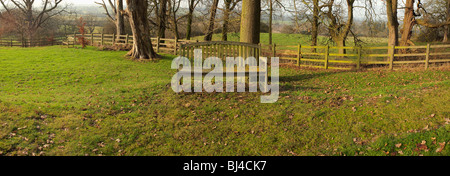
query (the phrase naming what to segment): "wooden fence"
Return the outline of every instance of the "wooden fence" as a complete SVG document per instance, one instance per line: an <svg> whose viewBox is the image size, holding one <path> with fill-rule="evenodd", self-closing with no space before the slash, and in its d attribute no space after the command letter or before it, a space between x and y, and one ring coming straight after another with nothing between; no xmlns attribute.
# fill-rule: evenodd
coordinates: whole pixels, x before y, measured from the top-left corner
<svg viewBox="0 0 450 176"><path fill-rule="evenodd" d="M0 46L3 47L37 47L46 46L61 45L63 41L62 39L40 39L29 41L31 40L25 40L17 41L13 39L0 39Z"/></svg>
<svg viewBox="0 0 450 176"><path fill-rule="evenodd" d="M408 66L422 64L427 70L430 66L430 64L435 64L450 63L450 45L436 45L416 46L374 47L341 47L319 46L304 46L300 45L294 46L287 46L272 44L274 45L262 45L262 55L275 57L279 57L281 61L293 62L297 66L302 66L329 69L360 69L363 67L371 67L384 66L393 69L398 66ZM347 52L343 54L338 51L343 49Z"/></svg>
<svg viewBox="0 0 450 176"><path fill-rule="evenodd" d="M260 44L260 56L271 57L279 57L281 62L293 63L297 66L330 69L346 69L346 70L376 67L386 67L390 69L400 66L407 66L423 64L426 69L432 64L443 64L450 63L450 45L434 45L428 44L424 46L400 46L390 47L386 46L378 47L345 47L323 46L306 46L298 45L294 46L282 45L268 45ZM177 55L181 55L180 46L191 43L197 43L200 41L192 40L168 39L158 38L151 38L153 46L156 52L160 53L162 52ZM126 45L134 43L131 35L122 35L118 37L114 34L86 34L85 38L89 41L91 45ZM75 34L67 37L69 39L63 43L72 46L77 44L76 38L82 34ZM343 48L347 52L339 53ZM233 53L236 50L230 49Z"/></svg>
<svg viewBox="0 0 450 176"><path fill-rule="evenodd" d="M84 38L88 40L90 45L101 45L99 46L108 45L130 45L134 43L132 35L122 35L118 36L114 34L104 34L98 33L100 34L85 34ZM170 39L155 37L157 38L151 38L153 46L156 52L160 53L160 52L172 54L177 54L179 50L180 45L188 43L199 42L195 40ZM67 37L67 39L64 43L65 45L72 46L78 44L77 37L81 37L81 34L74 34Z"/></svg>

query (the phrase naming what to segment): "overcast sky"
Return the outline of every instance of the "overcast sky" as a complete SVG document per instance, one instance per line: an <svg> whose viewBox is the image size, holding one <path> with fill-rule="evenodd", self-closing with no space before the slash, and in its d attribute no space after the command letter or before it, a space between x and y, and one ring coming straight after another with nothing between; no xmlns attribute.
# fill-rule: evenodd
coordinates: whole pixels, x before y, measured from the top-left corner
<svg viewBox="0 0 450 176"><path fill-rule="evenodd" d="M76 5L82 5L80 4L85 5L95 5L95 0L64 0L68 3L70 3ZM98 0L100 1L102 0Z"/></svg>
<svg viewBox="0 0 450 176"><path fill-rule="evenodd" d="M101 0L64 0L63 4L64 3L66 3L74 6L83 5L83 6L86 5L99 6L94 2L101 2ZM375 14L383 16L384 14L384 7L382 2L377 2L380 0L373 1L378 3L374 4L374 5L377 10L375 10ZM364 16L364 10L361 8L356 8L355 11L355 18L363 18ZM286 2L288 3L284 5L289 8L290 4L290 1L288 0L284 0L285 4ZM400 17L404 16L401 14L404 12L399 12L399 17ZM364 6L364 4L359 4L358 3L359 7ZM187 1L187 0L182 0L182 2L188 2ZM184 3L183 4L182 6L185 6ZM383 17L380 19L384 19ZM0 9L2 9L1 6ZM39 2L41 1L36 1Z"/></svg>

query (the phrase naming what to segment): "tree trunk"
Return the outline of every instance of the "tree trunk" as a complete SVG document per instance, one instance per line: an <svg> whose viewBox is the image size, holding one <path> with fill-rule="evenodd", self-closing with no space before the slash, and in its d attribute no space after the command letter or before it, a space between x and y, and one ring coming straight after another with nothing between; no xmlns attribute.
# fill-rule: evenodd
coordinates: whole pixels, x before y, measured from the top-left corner
<svg viewBox="0 0 450 176"><path fill-rule="evenodd" d="M273 0L269 0L269 44L270 46L273 42L273 32L272 34L273 28L272 30L273 24Z"/></svg>
<svg viewBox="0 0 450 176"><path fill-rule="evenodd" d="M223 23L222 30L222 41L227 41L228 39L228 31L229 19L231 11L231 4L232 0L225 0L225 7Z"/></svg>
<svg viewBox="0 0 450 176"><path fill-rule="evenodd" d="M207 41L211 41L212 39L213 33L214 31L215 19L218 6L219 0L214 0L213 4L211 8L210 19L208 29L205 36L204 40Z"/></svg>
<svg viewBox="0 0 450 176"><path fill-rule="evenodd" d="M337 38L332 40L336 43L337 48L338 47L344 47L346 46L346 42L344 41L347 39L341 38ZM346 54L346 50L343 48L339 48L341 49L338 49L339 54Z"/></svg>
<svg viewBox="0 0 450 176"><path fill-rule="evenodd" d="M450 32L449 24L448 26L447 24L444 28L444 34L443 43L446 43L450 40L448 40Z"/></svg>
<svg viewBox="0 0 450 176"><path fill-rule="evenodd" d="M123 6L123 0L116 0L116 9L117 7L116 20L117 20L116 25L117 33L116 31L117 37L117 39L120 39L120 35L125 35L125 28L124 17L122 13L124 7Z"/></svg>
<svg viewBox="0 0 450 176"><path fill-rule="evenodd" d="M172 4L172 2L168 4L170 5L169 9L171 9L172 18L173 24L173 32L175 39L179 39L178 23L177 16L177 12L178 10L176 6L176 2L174 0ZM180 2L181 4L181 1Z"/></svg>
<svg viewBox="0 0 450 176"><path fill-rule="evenodd" d="M261 7L261 0L243 0L242 6L240 34L240 41L243 42L248 43L259 44L260 42L260 29Z"/></svg>
<svg viewBox="0 0 450 176"><path fill-rule="evenodd" d="M186 39L189 40L191 39L192 27L193 15L195 7L195 0L190 0L189 5L189 10L187 18L188 18L187 20L186 35Z"/></svg>
<svg viewBox="0 0 450 176"><path fill-rule="evenodd" d="M174 11L173 15L173 19L174 27L173 25L174 29L174 35L176 39L179 39L179 36L178 25L176 13Z"/></svg>
<svg viewBox="0 0 450 176"><path fill-rule="evenodd" d="M386 0L387 12L388 22L389 36L388 45L391 46L397 46L398 44L398 28L399 24L398 23L397 12L398 4L397 0ZM393 51L389 50L389 54L392 54Z"/></svg>
<svg viewBox="0 0 450 176"><path fill-rule="evenodd" d="M210 18L208 29L205 36L204 40L207 41L211 41L212 39L213 33L214 31L215 19L218 6L219 0L214 0L213 5L212 3Z"/></svg>
<svg viewBox="0 0 450 176"><path fill-rule="evenodd" d="M400 44L402 46L408 46L412 35L412 31L413 27L416 23L414 15L414 0L407 0L405 6L405 14L404 19L401 39Z"/></svg>
<svg viewBox="0 0 450 176"><path fill-rule="evenodd" d="M318 37L319 23L319 0L313 0L313 18L312 22L311 39L311 46L317 46ZM316 49L314 48L313 47L312 52L316 52Z"/></svg>
<svg viewBox="0 0 450 176"><path fill-rule="evenodd" d="M147 0L126 0L127 4L127 12L129 19L133 35L134 44L132 49L127 55L137 59L153 59L157 58L157 55L153 49L151 41L150 32L149 22L147 18L148 17L147 10L148 4Z"/></svg>
<svg viewBox="0 0 450 176"><path fill-rule="evenodd" d="M449 42L450 34L450 26L448 23L444 28L445 32L444 30L444 37L443 42L445 43ZM447 21L450 21L450 0L447 0L446 5L447 12L446 13Z"/></svg>
<svg viewBox="0 0 450 176"><path fill-rule="evenodd" d="M327 15L330 20L329 28L329 32L332 39L336 44L339 48L345 46L345 43L349 33L353 24L353 5L355 1L356 0L346 0L347 6L347 13L348 17L346 23L342 26L338 21L338 17L334 14L332 9L334 1L335 0L332 0L328 9ZM346 50L343 48L339 50L339 54L345 54Z"/></svg>
<svg viewBox="0 0 450 176"><path fill-rule="evenodd" d="M166 0L160 0L160 4L158 17L159 21L158 28L158 36L161 38L165 38L166 25L167 19L166 20L167 12L167 5L168 1Z"/></svg>

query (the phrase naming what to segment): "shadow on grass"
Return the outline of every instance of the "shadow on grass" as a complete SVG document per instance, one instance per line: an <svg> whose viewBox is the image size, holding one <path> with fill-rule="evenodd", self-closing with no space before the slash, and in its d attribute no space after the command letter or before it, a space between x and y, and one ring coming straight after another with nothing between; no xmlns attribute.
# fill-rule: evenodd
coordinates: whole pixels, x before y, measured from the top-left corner
<svg viewBox="0 0 450 176"><path fill-rule="evenodd" d="M280 90L283 91L289 91L308 90L321 89L323 88L315 87L301 87L296 85L297 83L295 82L303 81L316 78L332 75L340 73L342 73L342 71L334 71L332 72L316 72L309 74L302 74L286 76L280 76Z"/></svg>

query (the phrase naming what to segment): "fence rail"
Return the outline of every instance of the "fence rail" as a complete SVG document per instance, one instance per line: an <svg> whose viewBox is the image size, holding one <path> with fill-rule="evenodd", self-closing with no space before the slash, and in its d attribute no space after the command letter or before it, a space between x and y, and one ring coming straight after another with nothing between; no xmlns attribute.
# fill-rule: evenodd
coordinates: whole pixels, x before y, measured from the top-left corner
<svg viewBox="0 0 450 176"><path fill-rule="evenodd" d="M132 36L127 34L128 35L105 34L100 34L102 33L97 34L93 33L94 34L85 34L84 37L88 40L90 45L128 45L133 44L134 41ZM151 38L153 46L156 52L163 52L177 55L181 45L184 44L198 42L197 40L191 40L171 39L161 38L157 37L155 38ZM77 38L83 36L80 34L74 34L68 36L66 41L64 43L65 45L72 46L76 45L78 43Z"/></svg>
<svg viewBox="0 0 450 176"><path fill-rule="evenodd" d="M42 40L31 40L33 41L27 40L18 41L11 39L0 39L0 46L5 47L35 47L46 46L61 45L63 41L64 40L58 39Z"/></svg>
<svg viewBox="0 0 450 176"><path fill-rule="evenodd" d="M387 46L367 47L362 47L358 46L352 47L316 46L288 45L271 45L259 44L258 56L273 57L279 57L281 62L293 63L297 66L330 69L360 69L363 67L387 67L390 69L400 66L423 65L427 69L432 65L440 65L450 63L450 45L442 44L418 46L399 46L391 47ZM170 39L155 37L157 38L151 38L153 46L156 52L160 53L162 52L176 55L180 55L184 52L190 51L181 51L182 46L200 46L205 44L196 40ZM23 41L16 41L9 39L0 39L0 46L13 47L27 47L40 46L61 45L74 46L78 43L77 38L82 34L74 34L66 37L67 39ZM84 37L88 40L90 45L129 45L134 43L132 35L123 35L117 36L114 34L94 34L85 34ZM231 56L239 53L240 49L231 47L226 49L218 48L224 52L222 54ZM206 53L212 53L212 48L205 47L205 49L211 49ZM345 50L345 53L339 52L339 50ZM190 49L188 47L183 49Z"/></svg>
<svg viewBox="0 0 450 176"><path fill-rule="evenodd" d="M428 69L432 63L435 64L450 63L450 45L434 45L428 44L424 46L400 46L390 47L386 46L378 47L349 47L315 46L301 46L303 45L292 46L278 45L274 44L272 45L262 45L262 55L266 56L279 57L281 61L290 62L290 63L294 62L296 66L312 67L316 68L335 69L361 69L362 66L370 67L379 66L386 66L392 69L397 66L406 65L411 66L411 64L423 64L426 69ZM345 50L345 53L339 52L339 50Z"/></svg>

